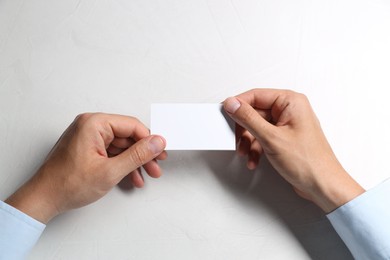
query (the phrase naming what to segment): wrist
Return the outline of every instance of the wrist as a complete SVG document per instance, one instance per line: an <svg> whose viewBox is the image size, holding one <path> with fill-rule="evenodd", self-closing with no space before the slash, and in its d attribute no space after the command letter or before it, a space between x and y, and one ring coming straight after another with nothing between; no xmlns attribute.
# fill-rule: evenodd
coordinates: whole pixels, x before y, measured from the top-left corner
<svg viewBox="0 0 390 260"><path fill-rule="evenodd" d="M315 190L312 194L313 201L321 208L327 213L329 213L341 206L347 203L366 191L360 186L340 165L336 168L331 170L331 175L328 171L325 175L320 173L321 179L316 181L316 186Z"/></svg>
<svg viewBox="0 0 390 260"><path fill-rule="evenodd" d="M53 218L60 213L57 209L55 204L52 201L53 197L52 193L39 177L39 173L24 184L13 194L4 202L19 210L40 222L46 224Z"/></svg>

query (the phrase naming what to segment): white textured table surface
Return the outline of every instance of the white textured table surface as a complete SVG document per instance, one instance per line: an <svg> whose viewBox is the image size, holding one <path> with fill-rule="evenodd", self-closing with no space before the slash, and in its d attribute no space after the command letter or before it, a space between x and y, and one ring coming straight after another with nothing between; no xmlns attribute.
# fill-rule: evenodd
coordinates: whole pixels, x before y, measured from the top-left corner
<svg viewBox="0 0 390 260"><path fill-rule="evenodd" d="M390 83L390 2L386 0L332 0L326 1L230 0L72 0L60 1L38 0L0 0L0 199L4 199L33 174L59 136L79 112L98 111L134 115L149 125L150 104L156 102L219 102L230 96L255 87L288 88L305 93L309 98L338 157L348 171L366 188L372 187L390 175L390 105L388 91ZM165 175L159 180L146 179L146 187L140 190L116 188L104 198L90 206L64 214L51 222L31 255L31 259L349 259L349 253L321 212L310 203L299 199L285 182L264 162L257 171L245 171L244 162L229 152L172 152L169 159L162 164Z"/></svg>

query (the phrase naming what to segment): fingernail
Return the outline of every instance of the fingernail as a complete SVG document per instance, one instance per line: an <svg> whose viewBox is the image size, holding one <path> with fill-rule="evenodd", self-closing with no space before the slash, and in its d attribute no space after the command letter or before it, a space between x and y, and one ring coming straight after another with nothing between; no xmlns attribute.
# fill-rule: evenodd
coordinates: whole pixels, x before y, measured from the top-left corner
<svg viewBox="0 0 390 260"><path fill-rule="evenodd" d="M151 138L148 145L150 150L151 151L155 154L159 154L163 151L165 147L165 143L163 139L162 138L158 136L153 136L155 137Z"/></svg>
<svg viewBox="0 0 390 260"><path fill-rule="evenodd" d="M233 114L240 108L241 104L238 99L234 97L230 97L224 102L224 106L226 111L231 114Z"/></svg>

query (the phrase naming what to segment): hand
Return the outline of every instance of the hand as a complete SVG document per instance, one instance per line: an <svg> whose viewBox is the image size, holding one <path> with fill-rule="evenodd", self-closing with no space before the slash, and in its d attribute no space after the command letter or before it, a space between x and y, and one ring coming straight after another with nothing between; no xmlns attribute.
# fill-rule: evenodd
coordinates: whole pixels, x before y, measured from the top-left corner
<svg viewBox="0 0 390 260"><path fill-rule="evenodd" d="M150 176L157 178L162 174L156 159L162 160L166 158L165 141L161 136L149 136L149 130L135 118L125 116L104 114L97 114L83 114L77 117L60 138L36 174L9 198L5 202L33 217L39 221L46 223L60 213L92 203L102 197L124 178L129 174L133 184L137 187L142 187L144 182L139 168L142 166Z"/></svg>
<svg viewBox="0 0 390 260"><path fill-rule="evenodd" d="M335 156L321 128L319 121L314 113L308 100L304 95L287 90L255 89L224 101L224 107L227 112L237 124L238 150L239 155L248 156L248 168L253 169L257 166L261 154L265 154L272 165L286 181L292 184L296 192L302 197L313 201L326 212L330 212L364 192L363 188L347 174Z"/></svg>

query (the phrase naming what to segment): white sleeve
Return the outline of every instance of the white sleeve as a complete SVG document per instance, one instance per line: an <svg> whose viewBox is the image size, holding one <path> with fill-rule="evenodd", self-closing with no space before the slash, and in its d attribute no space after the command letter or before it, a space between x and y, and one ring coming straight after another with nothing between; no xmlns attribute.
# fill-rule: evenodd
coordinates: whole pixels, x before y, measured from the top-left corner
<svg viewBox="0 0 390 260"><path fill-rule="evenodd" d="M46 226L22 212L0 200L0 259L24 259L36 243Z"/></svg>
<svg viewBox="0 0 390 260"><path fill-rule="evenodd" d="M327 215L328 218L337 232L351 252L355 259L390 259L390 178L376 187L366 192Z"/></svg>

